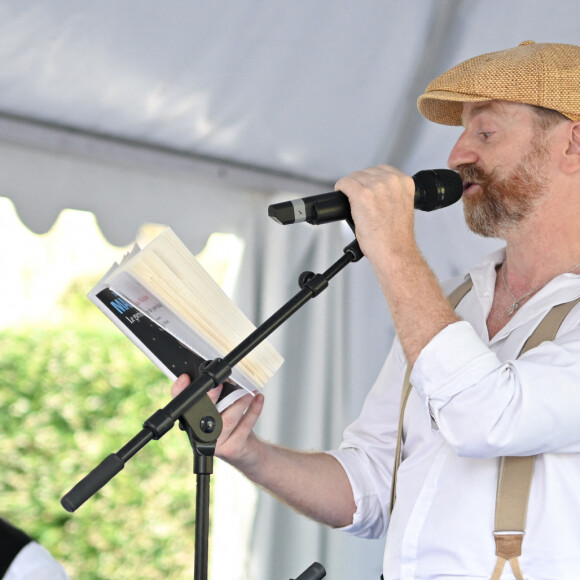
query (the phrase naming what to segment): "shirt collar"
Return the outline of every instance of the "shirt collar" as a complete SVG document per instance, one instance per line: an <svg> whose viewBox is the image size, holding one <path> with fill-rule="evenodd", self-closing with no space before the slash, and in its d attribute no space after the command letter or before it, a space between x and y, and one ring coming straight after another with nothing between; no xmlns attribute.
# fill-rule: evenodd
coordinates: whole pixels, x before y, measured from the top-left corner
<svg viewBox="0 0 580 580"><path fill-rule="evenodd" d="M562 273L554 278L543 287L526 302L521 307L500 332L496 335L498 339L516 327L530 321L530 319L545 315L553 306L573 300L580 297L580 274ZM484 319L487 319L493 301L496 278L496 268L505 261L505 247L491 253L467 271L473 282L473 288L484 315Z"/></svg>

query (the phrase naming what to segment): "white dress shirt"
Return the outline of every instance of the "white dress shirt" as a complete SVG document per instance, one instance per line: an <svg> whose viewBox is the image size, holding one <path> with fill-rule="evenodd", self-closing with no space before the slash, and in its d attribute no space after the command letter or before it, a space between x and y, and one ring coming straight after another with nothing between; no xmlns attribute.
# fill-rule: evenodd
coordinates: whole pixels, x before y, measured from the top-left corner
<svg viewBox="0 0 580 580"><path fill-rule="evenodd" d="M515 360L523 344L552 306L580 297L580 276L568 273L558 276L528 300L490 341L485 323L493 301L497 265L504 261L504 251L494 253L470 271L473 287L456 309L462 320L445 328L422 351L410 376L413 386L405 413L403 459L399 470L395 508L389 522L389 503L402 383L406 362L399 343L395 343L358 419L346 429L340 450L331 452L344 466L353 488L357 509L352 525L342 529L363 537L375 538L387 534L383 568L385 580L470 579L490 579L496 561L493 528L499 457L503 455L538 455L533 476L520 566L526 580L578 580L580 569L580 304L565 319L554 342L545 342ZM501 578L515 578L508 563ZM444 286L450 292L463 281L456 280Z"/></svg>

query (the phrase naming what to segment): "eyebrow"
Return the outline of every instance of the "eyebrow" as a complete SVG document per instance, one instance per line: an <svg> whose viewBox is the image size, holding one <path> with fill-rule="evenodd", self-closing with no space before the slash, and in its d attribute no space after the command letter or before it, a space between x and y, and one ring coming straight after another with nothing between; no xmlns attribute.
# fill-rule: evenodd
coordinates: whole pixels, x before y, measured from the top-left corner
<svg viewBox="0 0 580 580"><path fill-rule="evenodd" d="M490 109L494 108L496 102L492 101L487 101L474 105L470 112L470 117L471 119L480 114ZM462 113L461 118L462 125L465 126L465 120L464 113Z"/></svg>

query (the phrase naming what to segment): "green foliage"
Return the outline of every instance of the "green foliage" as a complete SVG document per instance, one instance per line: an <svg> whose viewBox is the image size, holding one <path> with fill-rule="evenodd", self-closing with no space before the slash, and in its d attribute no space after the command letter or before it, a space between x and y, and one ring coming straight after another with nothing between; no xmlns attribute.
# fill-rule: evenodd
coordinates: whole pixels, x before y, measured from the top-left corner
<svg viewBox="0 0 580 580"><path fill-rule="evenodd" d="M109 454L117 451L140 430L144 420L169 400L169 382L140 351L92 306L73 301L72 319L55 328L29 328L0 332L0 455L3 465L0 480L0 515L23 529L50 550L75 580L192 578L194 555L195 479L192 473L192 452L185 434L175 427L161 441L152 441L126 465L125 469L72 515L60 506L60 497Z"/></svg>

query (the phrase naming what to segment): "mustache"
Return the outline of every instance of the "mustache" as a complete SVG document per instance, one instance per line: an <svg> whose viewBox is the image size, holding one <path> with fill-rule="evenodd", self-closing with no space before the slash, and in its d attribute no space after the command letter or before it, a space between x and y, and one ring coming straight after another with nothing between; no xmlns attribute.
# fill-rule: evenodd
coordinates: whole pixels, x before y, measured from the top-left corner
<svg viewBox="0 0 580 580"><path fill-rule="evenodd" d="M464 164L457 167L456 171L461 177L464 187L465 188L472 184L477 184L484 185L488 183L491 177L482 169L475 164Z"/></svg>

